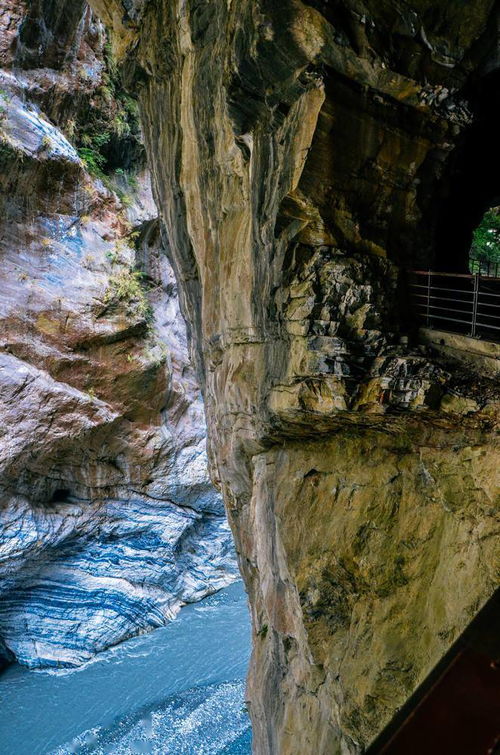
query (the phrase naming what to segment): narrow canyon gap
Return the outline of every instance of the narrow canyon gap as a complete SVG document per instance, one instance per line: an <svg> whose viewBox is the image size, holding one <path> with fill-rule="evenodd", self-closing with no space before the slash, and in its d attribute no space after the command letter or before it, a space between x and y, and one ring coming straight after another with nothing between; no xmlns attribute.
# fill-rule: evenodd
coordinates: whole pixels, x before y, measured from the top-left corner
<svg viewBox="0 0 500 755"><path fill-rule="evenodd" d="M183 603L199 599L236 579L237 566L221 496L210 483L207 464L204 411L200 391L188 358L186 331L180 312L174 275L163 249L161 225L152 195L141 142L136 102L122 90L103 26L85 2L46 3L0 0L0 667L13 660L30 667L79 665L112 644L169 622Z"/></svg>
<svg viewBox="0 0 500 755"><path fill-rule="evenodd" d="M493 0L458 2L347 0L303 3L298 0L134 1L92 0L92 5L111 31L115 54L125 63L128 87L138 95L156 201L162 215L207 408L212 476L220 482L251 604L254 642L248 688L256 754L359 753L375 738L493 592L498 581L498 383L493 379L445 362L418 346L402 272L407 267L464 270L473 227L494 196L495 155L492 121L498 101L499 11ZM482 183L476 160L487 162L488 178Z"/></svg>

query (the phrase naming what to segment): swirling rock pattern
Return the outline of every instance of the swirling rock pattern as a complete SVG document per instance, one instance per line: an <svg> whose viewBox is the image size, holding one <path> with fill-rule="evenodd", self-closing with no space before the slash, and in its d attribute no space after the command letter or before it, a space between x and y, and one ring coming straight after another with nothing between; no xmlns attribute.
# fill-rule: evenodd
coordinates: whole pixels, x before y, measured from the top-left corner
<svg viewBox="0 0 500 755"><path fill-rule="evenodd" d="M97 652L134 634L160 626L174 617L181 604L197 600L227 584L234 570L231 540L227 521L222 516L201 514L165 501L137 496L99 502L72 498L43 510L21 503L9 506L3 517L2 554L2 603L0 616L3 640L18 661L31 667L73 665L84 662Z"/></svg>
<svg viewBox="0 0 500 755"><path fill-rule="evenodd" d="M189 359L186 333L146 171L137 160L105 181L91 175L69 137L92 99L98 97L105 69L103 29L84 4L63 21L51 17L38 24L35 4L28 15L21 2L2 12L1 23L12 32L2 50L4 70L0 71L0 261L0 658L32 666L81 664L97 652L129 636L165 624L184 602L194 601L230 583L236 576L235 556L221 498L208 479L203 403ZM131 148L122 138L113 149L130 163Z"/></svg>

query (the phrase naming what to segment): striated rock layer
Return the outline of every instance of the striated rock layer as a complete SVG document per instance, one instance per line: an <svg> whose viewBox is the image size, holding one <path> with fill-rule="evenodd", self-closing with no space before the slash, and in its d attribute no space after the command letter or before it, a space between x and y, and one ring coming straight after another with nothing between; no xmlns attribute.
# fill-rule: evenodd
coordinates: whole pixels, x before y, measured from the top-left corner
<svg viewBox="0 0 500 755"><path fill-rule="evenodd" d="M199 389L188 358L185 328L180 314L173 271L168 261L133 118L133 104L117 100L120 94L109 73L103 28L85 4L70 3L74 17L61 8L63 21L33 4L28 15L21 2L2 9L0 20L13 34L2 33L2 68L0 82L0 656L32 666L79 664L104 648L134 634L160 626L173 617L180 606L225 586L237 576L232 540L219 493L211 485L207 471L204 410Z"/></svg>
<svg viewBox="0 0 500 755"><path fill-rule="evenodd" d="M203 2L92 0L92 5L113 31L113 48L127 63L128 87L138 93L156 199L166 225L169 250L181 291L181 302L191 328L206 401L213 474L221 482L253 611L254 649L248 688L256 754L359 752L367 746L445 652L498 585L498 384L443 362L417 343L401 272L405 266L464 269L473 224L492 198L498 159L491 116L498 101L498 16L494 0L473 0L467 4L357 0L242 0Z"/></svg>

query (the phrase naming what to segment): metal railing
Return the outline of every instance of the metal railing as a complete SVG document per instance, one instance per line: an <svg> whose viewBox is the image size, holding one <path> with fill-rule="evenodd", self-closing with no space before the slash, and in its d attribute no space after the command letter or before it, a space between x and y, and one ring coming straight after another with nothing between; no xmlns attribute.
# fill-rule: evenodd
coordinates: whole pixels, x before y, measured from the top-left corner
<svg viewBox="0 0 500 755"><path fill-rule="evenodd" d="M413 310L420 322L431 328L451 331L490 341L500 342L500 277L483 276L479 274L456 274L431 271L409 270L408 275L408 284Z"/></svg>

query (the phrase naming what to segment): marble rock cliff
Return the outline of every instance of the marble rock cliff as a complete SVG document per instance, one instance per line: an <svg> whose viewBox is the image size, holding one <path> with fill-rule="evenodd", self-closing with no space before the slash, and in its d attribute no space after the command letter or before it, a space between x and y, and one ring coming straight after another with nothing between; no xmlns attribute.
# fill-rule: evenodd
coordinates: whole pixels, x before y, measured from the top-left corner
<svg viewBox="0 0 500 755"><path fill-rule="evenodd" d="M103 28L85 3L61 3L58 15L42 4L16 2L0 6L0 213L0 656L32 666L75 665L126 637L166 623L184 602L196 600L227 584L237 575L232 540L220 496L208 480L204 411L199 388L189 361L186 334L177 299L177 290L144 164L134 102L121 92Z"/></svg>
<svg viewBox="0 0 500 755"><path fill-rule="evenodd" d="M196 359L206 401L212 474L220 480L252 608L254 645L248 687L256 754L363 752L498 586L498 382L447 362L418 343L417 329L408 308L403 269L424 266L463 271L473 226L494 196L499 171L493 115L498 105L498 8L492 0L440 3L388 0L242 0L203 2L92 0L92 6L112 31L113 49L126 63L127 86L138 95L156 200L166 227L169 249L196 349Z"/></svg>

